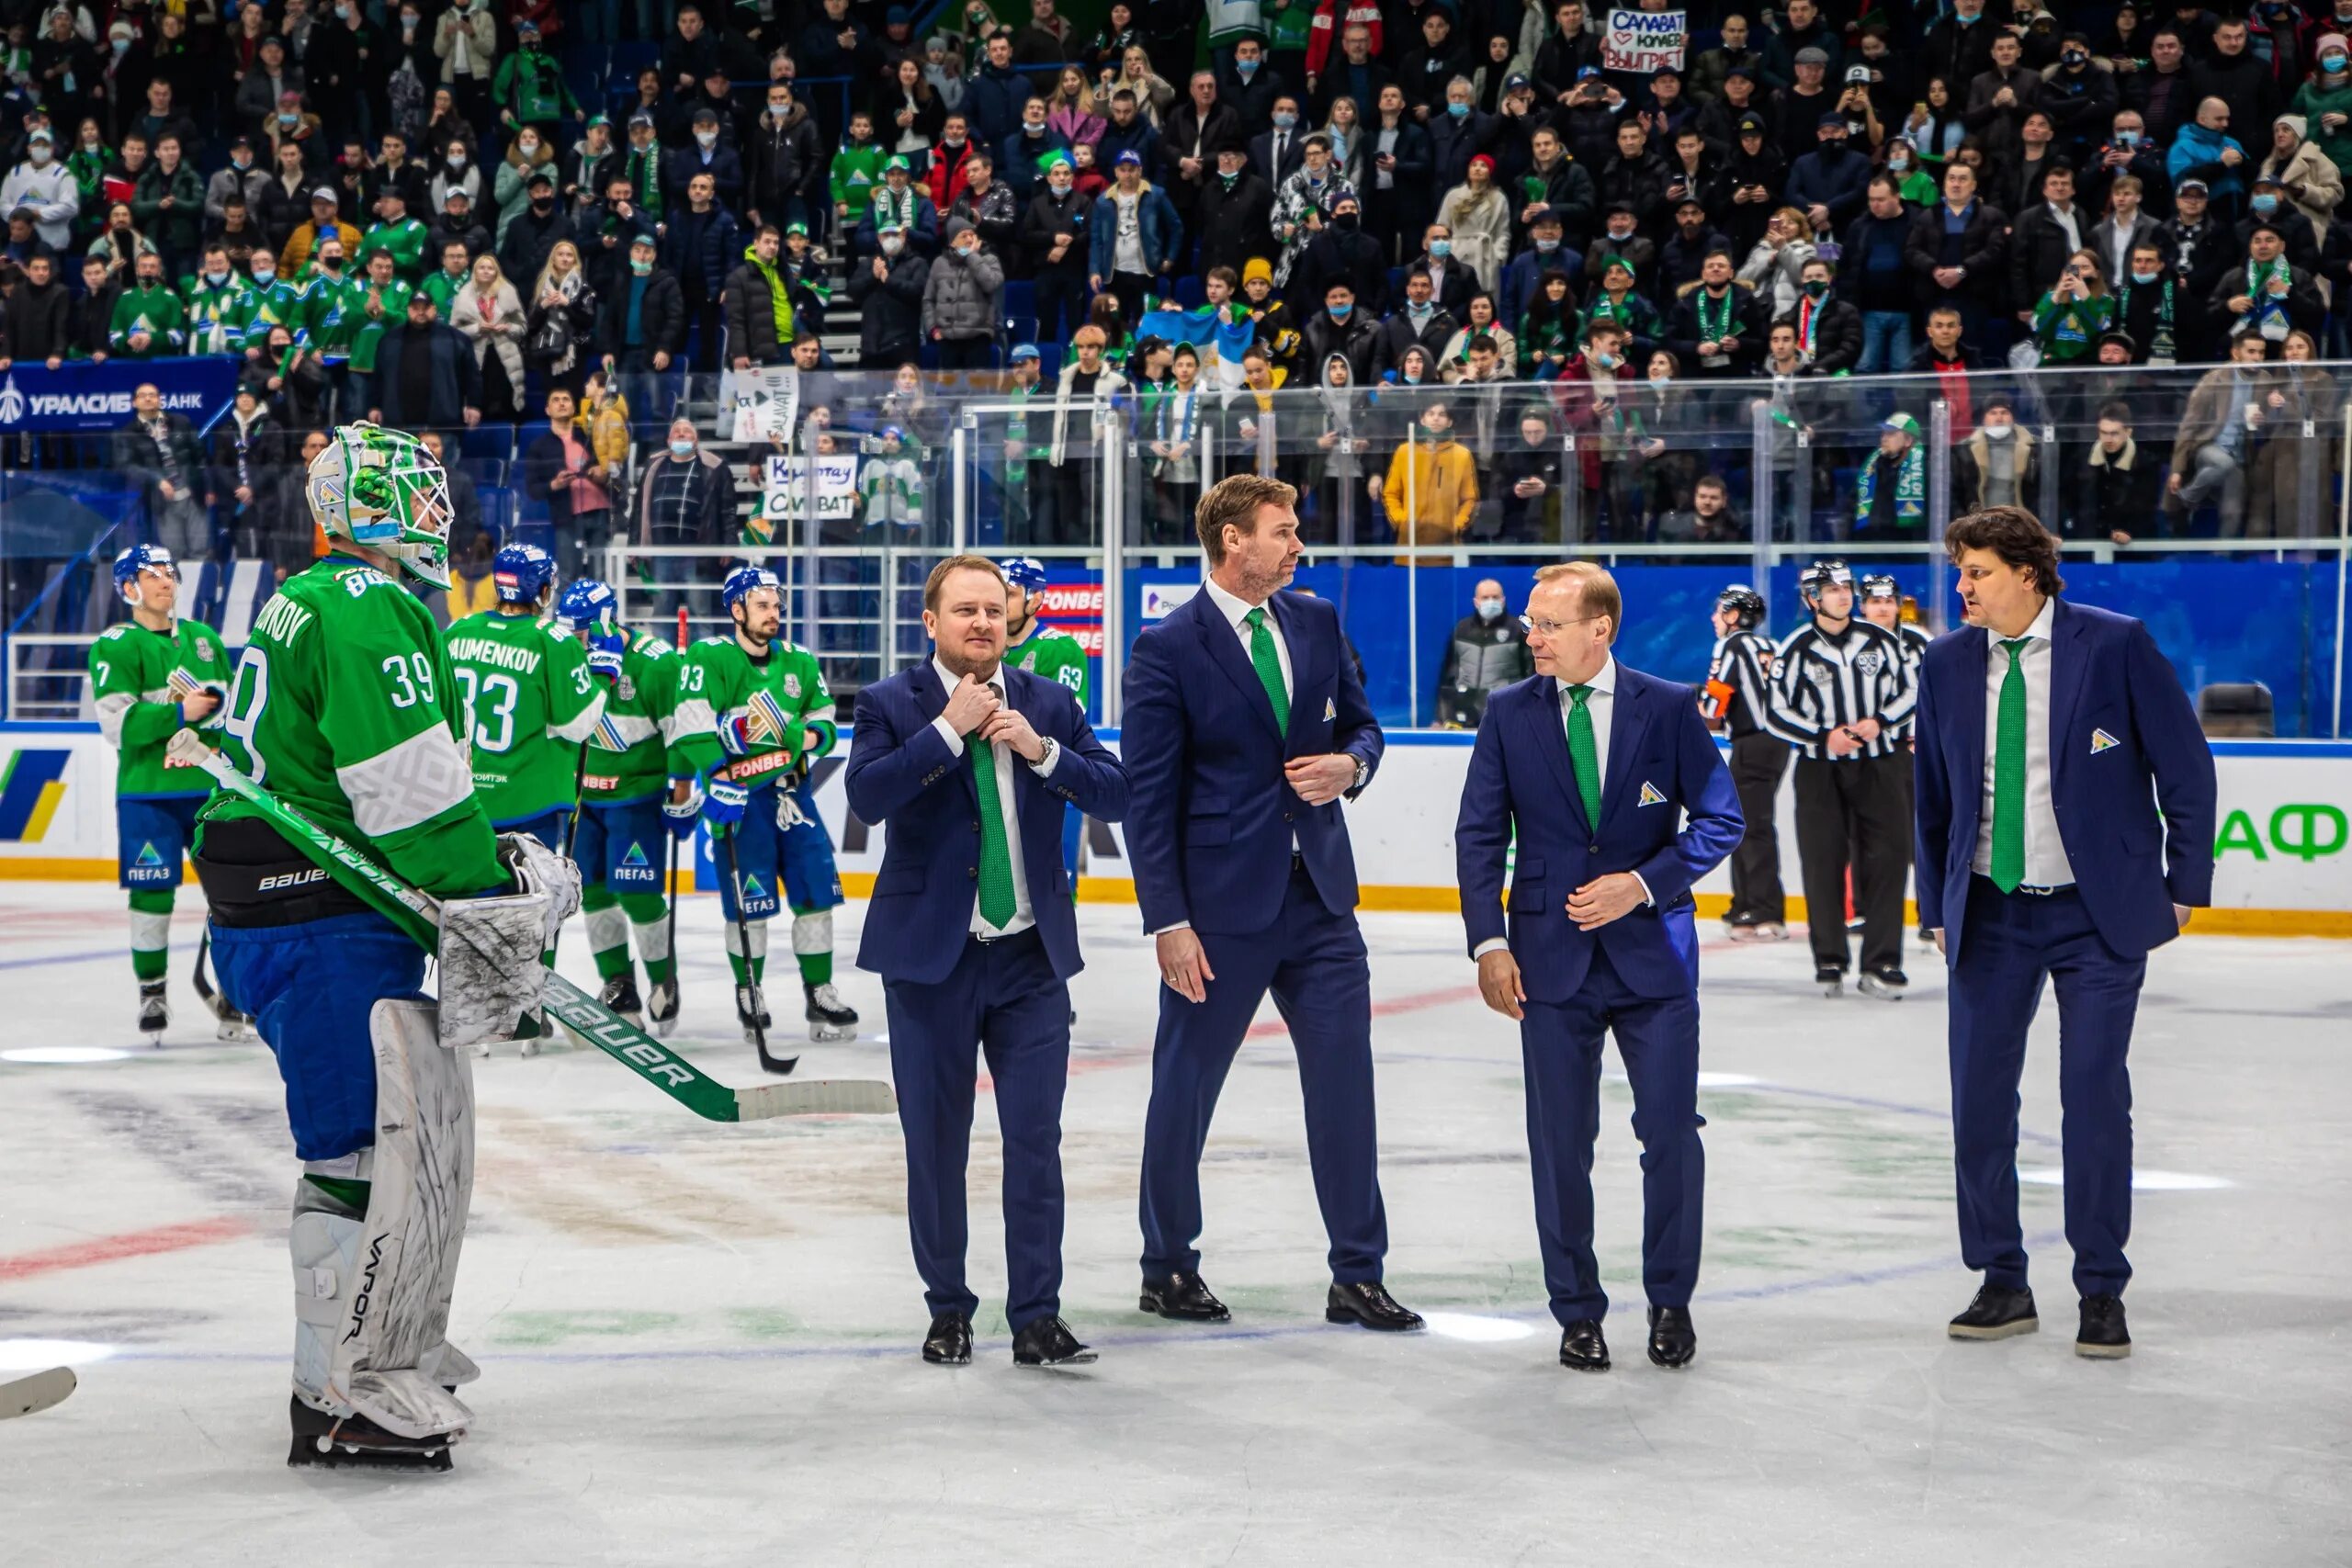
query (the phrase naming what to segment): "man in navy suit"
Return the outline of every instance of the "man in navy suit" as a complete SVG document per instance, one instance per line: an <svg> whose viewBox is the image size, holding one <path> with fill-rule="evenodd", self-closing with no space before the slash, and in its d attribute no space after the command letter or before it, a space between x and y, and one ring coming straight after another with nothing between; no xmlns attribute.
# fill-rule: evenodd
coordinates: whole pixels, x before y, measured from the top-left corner
<svg viewBox="0 0 2352 1568"><path fill-rule="evenodd" d="M907 1149L909 1219L913 1248L933 1318L922 1352L934 1365L968 1363L976 1298L966 1283L966 1173L978 1051L985 1051L1003 1140L1003 1202L1008 1269L1007 1316L1016 1366L1042 1367L1094 1360L1058 1314L1064 1200L1058 1141L1069 1052L1069 977L1081 968L1070 890L1059 847L1067 807L1108 822L1125 814L1129 788L1120 763L1096 739L1069 688L1003 664L1008 584L986 558L958 555L941 563L926 581L923 624L936 645L933 660L862 690L845 780L852 811L888 829L857 961L884 978L891 1057Z"/></svg>
<svg viewBox="0 0 2352 1568"><path fill-rule="evenodd" d="M1464 781L1456 828L1457 873L1468 940L1487 1006L1520 1022L1541 1255L1565 1367L1600 1372L1611 1365L1601 1323L1609 1308L1593 1253L1592 1167L1603 1034L1613 1032L1634 1089L1634 1128L1644 1150L1644 1269L1651 1361L1666 1369L1686 1366L1696 1351L1690 1308L1701 1256L1704 1163L1696 1103L1699 1033L1693 884L1736 848L1745 829L1736 790L1689 688L1618 665L1610 649L1623 618L1620 592L1607 570L1580 560L1541 569L1524 617L1537 673L1490 694ZM1504 904L1506 857L1516 844L1507 918Z"/></svg>
<svg viewBox="0 0 2352 1568"><path fill-rule="evenodd" d="M1939 637L1923 653L1916 729L1917 909L1950 966L1949 1041L1962 1261L1985 1277L1971 1305L1949 1325L1952 1338L1995 1340L2038 1327L2020 1228L2016 1169L2019 1084L2029 1028L2047 978L2059 1006L2064 1222L2080 1304L2076 1353L2108 1359L2130 1354L2120 1295L2127 1282L2132 1153L2127 1053L2148 951L2172 939L2211 894L2216 822L2216 772L2195 713L2173 670L2141 621L2058 599L2057 541L2024 509L1999 505L1954 521L1945 534L1969 625Z"/></svg>
<svg viewBox="0 0 2352 1568"><path fill-rule="evenodd" d="M1211 570L1199 593L1136 639L1125 680L1122 749L1135 790L1126 843L1146 931L1153 934L1163 983L1141 1178L1142 1310L1185 1321L1223 1321L1230 1314L1202 1280L1195 1243L1203 1226L1198 1166L1219 1090L1253 1016L1270 989L1293 1038L1303 1081L1313 1179L1329 1240L1326 1319L1385 1330L1417 1330L1422 1319L1396 1303L1381 1284L1387 1233L1377 1178L1368 954L1353 914L1359 890L1340 801L1359 795L1378 764L1384 746L1333 607L1313 596L1283 592L1301 553L1293 487L1244 473L1221 480L1196 504L1195 524Z"/></svg>

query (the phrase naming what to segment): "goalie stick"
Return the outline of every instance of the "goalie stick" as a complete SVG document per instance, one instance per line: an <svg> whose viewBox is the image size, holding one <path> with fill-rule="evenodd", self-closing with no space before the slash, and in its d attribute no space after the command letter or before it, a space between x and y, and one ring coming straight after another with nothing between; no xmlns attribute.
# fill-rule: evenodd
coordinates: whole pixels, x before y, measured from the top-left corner
<svg viewBox="0 0 2352 1568"><path fill-rule="evenodd" d="M76 1389L77 1380L72 1369L60 1367L0 1384L0 1421L38 1413L60 1404Z"/></svg>
<svg viewBox="0 0 2352 1568"><path fill-rule="evenodd" d="M848 1079L766 1084L739 1090L707 1077L564 977L550 972L547 978L545 1010L584 1043L595 1046L697 1114L716 1122L745 1122L782 1116L837 1113L888 1114L897 1111L894 1089L885 1081ZM268 820L323 869L340 868L359 879L361 896L429 953L437 950L440 900L409 885L239 771L225 756L208 746L189 728L174 736L166 753L183 765L202 768L222 786L258 807Z"/></svg>

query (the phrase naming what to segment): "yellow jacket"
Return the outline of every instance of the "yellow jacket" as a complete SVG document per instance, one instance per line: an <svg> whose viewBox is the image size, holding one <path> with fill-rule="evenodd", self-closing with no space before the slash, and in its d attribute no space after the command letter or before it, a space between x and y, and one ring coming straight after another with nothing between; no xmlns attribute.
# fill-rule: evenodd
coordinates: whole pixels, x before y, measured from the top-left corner
<svg viewBox="0 0 2352 1568"><path fill-rule="evenodd" d="M1435 444L1417 439L1396 449L1385 479L1385 501L1387 515L1401 542L1419 546L1444 546L1453 544L1470 525L1478 500L1476 460L1469 450L1450 438ZM1398 564L1451 565L1450 559L1398 557Z"/></svg>
<svg viewBox="0 0 2352 1568"><path fill-rule="evenodd" d="M630 447L630 410L626 399L616 391L608 391L603 400L588 413L590 445L599 462L603 464L617 477L625 465Z"/></svg>
<svg viewBox="0 0 2352 1568"><path fill-rule="evenodd" d="M453 571L447 593L449 618L452 623L493 608L496 602L496 585L492 573L485 571L478 578L471 579Z"/></svg>

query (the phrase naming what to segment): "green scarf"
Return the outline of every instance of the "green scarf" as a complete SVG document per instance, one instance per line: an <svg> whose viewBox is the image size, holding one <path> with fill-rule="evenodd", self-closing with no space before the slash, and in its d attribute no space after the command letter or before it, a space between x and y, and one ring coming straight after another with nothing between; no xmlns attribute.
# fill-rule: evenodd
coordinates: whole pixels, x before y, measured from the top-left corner
<svg viewBox="0 0 2352 1568"><path fill-rule="evenodd" d="M764 277L770 287L774 323L779 347L788 349L794 339L794 313L790 303L788 285L775 265L762 260L757 254L755 243L743 254L747 264Z"/></svg>
<svg viewBox="0 0 2352 1568"><path fill-rule="evenodd" d="M1904 529L1920 525L1925 519L1924 452L1916 442L1902 458L1897 473L1894 501L1896 526ZM1870 528L1881 467L1879 454L1863 466L1858 478L1857 509L1855 529L1859 533Z"/></svg>
<svg viewBox="0 0 2352 1568"><path fill-rule="evenodd" d="M2175 303L2173 276L2167 271L2162 278L2160 300L2146 363L2169 366L2176 361ZM2132 291L2135 286L2128 272L2119 286L2115 321L2120 330L2129 331Z"/></svg>

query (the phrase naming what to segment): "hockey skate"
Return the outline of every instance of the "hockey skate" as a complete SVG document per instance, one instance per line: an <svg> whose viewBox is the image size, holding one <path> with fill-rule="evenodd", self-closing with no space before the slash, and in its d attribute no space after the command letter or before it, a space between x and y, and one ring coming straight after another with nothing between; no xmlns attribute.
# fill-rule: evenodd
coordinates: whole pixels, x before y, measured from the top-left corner
<svg viewBox="0 0 2352 1568"><path fill-rule="evenodd" d="M674 1032L681 1008L679 988L674 979L650 982L648 993L650 1021L651 1032L664 1037Z"/></svg>
<svg viewBox="0 0 2352 1568"><path fill-rule="evenodd" d="M832 983L812 986L804 982L805 1012L808 1039L813 1043L849 1041L856 1038L859 1015L843 1004Z"/></svg>
<svg viewBox="0 0 2352 1568"><path fill-rule="evenodd" d="M633 1025L640 1029L645 1026L644 1010L632 974L623 974L607 982L598 995L600 1003Z"/></svg>
<svg viewBox="0 0 2352 1568"><path fill-rule="evenodd" d="M735 987L739 1021L742 1025L745 1041L757 1048L762 1070L780 1076L790 1075L797 1066L797 1055L780 1056L771 1051L769 1042L773 1021L766 1008L762 989L755 986L741 985Z"/></svg>
<svg viewBox="0 0 2352 1568"><path fill-rule="evenodd" d="M153 1047L160 1047L164 1032L169 1025L171 1014L167 996L167 983L164 978L140 983L140 999L137 1027L145 1043Z"/></svg>
<svg viewBox="0 0 2352 1568"><path fill-rule="evenodd" d="M1777 942L1786 940L1787 931L1781 922L1747 919L1736 919L1727 918L1724 922L1727 938L1735 943Z"/></svg>
<svg viewBox="0 0 2352 1568"><path fill-rule="evenodd" d="M1826 998L1837 998L1842 995L1844 970L1837 965L1817 965L1814 978L1815 985L1821 987Z"/></svg>
<svg viewBox="0 0 2352 1568"><path fill-rule="evenodd" d="M1907 987L1907 977L1900 968L1890 966L1876 970L1864 969L1858 979L1857 989L1860 994L1890 1001L1901 1001Z"/></svg>
<svg viewBox="0 0 2352 1568"><path fill-rule="evenodd" d="M292 1440L288 1460L288 1467L359 1468L389 1471L445 1472L453 1468L449 1451L454 1439L447 1433L412 1439L393 1434L358 1414L338 1418L307 1404L299 1394L289 1398Z"/></svg>

